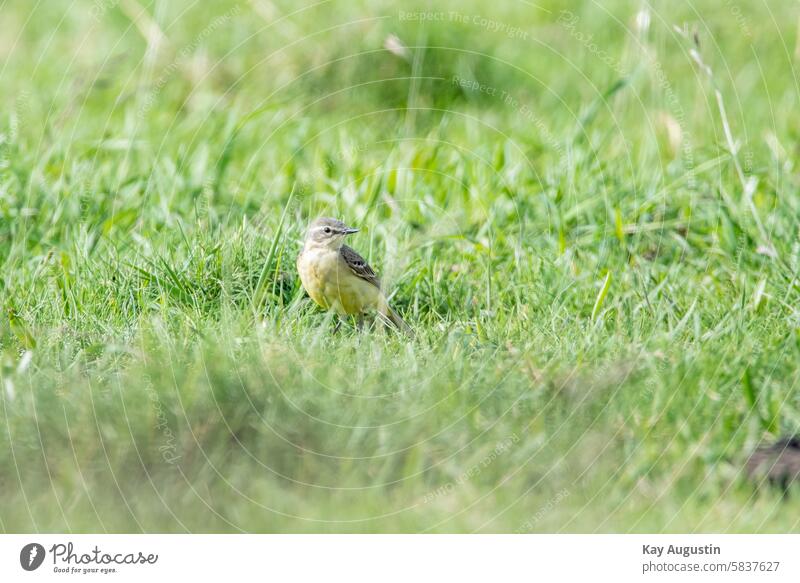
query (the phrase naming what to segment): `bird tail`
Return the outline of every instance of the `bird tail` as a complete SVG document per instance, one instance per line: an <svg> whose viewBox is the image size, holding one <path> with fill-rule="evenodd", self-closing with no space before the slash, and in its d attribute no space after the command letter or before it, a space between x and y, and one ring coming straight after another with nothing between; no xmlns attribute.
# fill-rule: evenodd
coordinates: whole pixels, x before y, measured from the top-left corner
<svg viewBox="0 0 800 583"><path fill-rule="evenodd" d="M413 331L411 328L393 308L384 300L379 311L380 314L383 320L391 324L406 335L413 337L414 335Z"/></svg>

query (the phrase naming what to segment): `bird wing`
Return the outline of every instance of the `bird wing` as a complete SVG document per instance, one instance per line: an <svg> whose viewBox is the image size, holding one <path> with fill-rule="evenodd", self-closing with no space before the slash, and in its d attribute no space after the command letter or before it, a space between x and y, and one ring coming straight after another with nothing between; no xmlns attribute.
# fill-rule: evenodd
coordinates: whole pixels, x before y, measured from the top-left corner
<svg viewBox="0 0 800 583"><path fill-rule="evenodd" d="M340 251L340 255L343 259L350 270L358 277L380 288L380 281L373 269L369 265L356 251L346 245L342 245Z"/></svg>

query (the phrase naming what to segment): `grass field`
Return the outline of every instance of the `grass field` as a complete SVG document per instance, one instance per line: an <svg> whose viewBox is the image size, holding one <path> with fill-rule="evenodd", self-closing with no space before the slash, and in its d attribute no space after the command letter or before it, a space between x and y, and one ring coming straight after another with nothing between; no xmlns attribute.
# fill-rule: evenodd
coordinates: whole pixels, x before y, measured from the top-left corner
<svg viewBox="0 0 800 583"><path fill-rule="evenodd" d="M0 531L219 532L551 532L798 531L798 497L754 486L741 469L754 446L800 430L800 178L796 161L800 147L798 4L792 1L563 2L355 2L87 0L0 0L0 502ZM294 264L306 223L318 215L336 216L363 229L351 242L382 275L396 308L417 332L413 339L375 329L360 333L349 323L334 335L332 318L314 306L301 289Z"/></svg>

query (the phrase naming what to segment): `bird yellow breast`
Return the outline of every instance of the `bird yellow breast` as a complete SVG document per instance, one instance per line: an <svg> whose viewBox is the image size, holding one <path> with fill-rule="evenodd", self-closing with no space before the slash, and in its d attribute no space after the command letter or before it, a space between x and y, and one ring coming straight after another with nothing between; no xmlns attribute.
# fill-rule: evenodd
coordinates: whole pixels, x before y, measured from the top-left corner
<svg viewBox="0 0 800 583"><path fill-rule="evenodd" d="M311 249L302 251L297 261L298 272L303 286L311 298L324 309L332 309L342 315L356 315L378 307L381 296L381 292L377 287L355 275L347 266L337 250L323 249Z"/></svg>

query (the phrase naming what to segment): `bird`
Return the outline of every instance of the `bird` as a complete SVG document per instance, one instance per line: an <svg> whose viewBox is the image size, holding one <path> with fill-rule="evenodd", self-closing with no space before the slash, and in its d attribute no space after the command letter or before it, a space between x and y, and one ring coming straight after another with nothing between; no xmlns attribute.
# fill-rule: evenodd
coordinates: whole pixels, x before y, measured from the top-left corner
<svg viewBox="0 0 800 583"><path fill-rule="evenodd" d="M363 324L364 315L375 311L383 322L390 323L406 334L411 334L412 330L389 304L381 288L381 282L373 269L356 251L344 243L345 237L360 231L339 220L327 217L320 217L310 223L307 229L303 246L296 263L302 286L314 302L324 309L333 311L342 317L356 316L359 329Z"/></svg>

